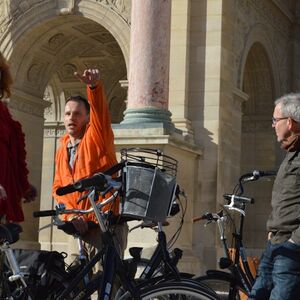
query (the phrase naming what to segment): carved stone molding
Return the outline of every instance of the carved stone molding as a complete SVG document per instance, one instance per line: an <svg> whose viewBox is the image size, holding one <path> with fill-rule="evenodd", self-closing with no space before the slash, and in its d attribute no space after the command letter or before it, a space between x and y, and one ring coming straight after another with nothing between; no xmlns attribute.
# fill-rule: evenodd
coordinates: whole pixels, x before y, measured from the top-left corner
<svg viewBox="0 0 300 300"><path fill-rule="evenodd" d="M44 136L44 138L51 138L62 137L66 132L64 128L63 124L59 123L55 124L55 125L51 123L45 123ZM54 126L55 128L52 127Z"/></svg>
<svg viewBox="0 0 300 300"><path fill-rule="evenodd" d="M12 95L13 93L13 96L10 101L9 106L14 109L20 111L36 116L41 117L45 116L44 115L44 109L48 107L51 104L41 99L39 99L36 97L20 91L14 89Z"/></svg>
<svg viewBox="0 0 300 300"><path fill-rule="evenodd" d="M78 69L79 68L75 65L70 63L66 63L60 68L58 72L57 72L59 77L62 82L74 82L74 71L75 73Z"/></svg>
<svg viewBox="0 0 300 300"><path fill-rule="evenodd" d="M97 2L104 6L105 6L112 10L117 14L130 26L131 22L130 23L131 7L131 0L94 0Z"/></svg>
<svg viewBox="0 0 300 300"><path fill-rule="evenodd" d="M53 7L53 1L47 0L21 0L23 1L15 0L0 0L0 33L2 34L0 38L0 42L4 38L4 34L8 29L11 24L15 23L18 19L23 17L25 13L29 11L33 11L42 5L45 6ZM115 13L130 26L131 0L93 0L98 3L107 9L111 10ZM78 7L81 2L84 2L84 0L80 1L76 0L56 0L55 4L56 6L57 14L61 15L65 15L72 14L76 13Z"/></svg>
<svg viewBox="0 0 300 300"><path fill-rule="evenodd" d="M54 112L53 110L54 106L53 101L53 94L50 88L50 87L47 86L43 97L43 100L50 104L49 105L49 106L45 108L44 112L44 116L47 118L53 117L54 116Z"/></svg>
<svg viewBox="0 0 300 300"><path fill-rule="evenodd" d="M269 43L269 49L271 49L275 57L268 57L271 62L271 65L276 65L281 70L286 69L287 49L289 42L291 27L291 23L290 19L281 13L280 9L268 1L254 0L235 0L236 13L234 39L233 44L233 49L235 56L235 76L234 74L236 86L241 87L242 83L241 81L243 76L241 66L243 55L245 55L245 48L249 39L250 33L254 31L261 32L260 39L266 39L265 43ZM281 85L280 89L285 91L287 83L285 72L279 72L280 79L278 83Z"/></svg>
<svg viewBox="0 0 300 300"><path fill-rule="evenodd" d="M264 23L266 22L270 24L278 31L282 34L288 37L290 33L291 20L281 13L279 9L273 9L269 1L253 0L236 0L236 4L239 11L243 13L246 17L246 20L254 22L260 21Z"/></svg>
<svg viewBox="0 0 300 300"><path fill-rule="evenodd" d="M57 11L59 15L65 15L72 14L74 10L75 4L75 0L57 0L57 7L58 7Z"/></svg>

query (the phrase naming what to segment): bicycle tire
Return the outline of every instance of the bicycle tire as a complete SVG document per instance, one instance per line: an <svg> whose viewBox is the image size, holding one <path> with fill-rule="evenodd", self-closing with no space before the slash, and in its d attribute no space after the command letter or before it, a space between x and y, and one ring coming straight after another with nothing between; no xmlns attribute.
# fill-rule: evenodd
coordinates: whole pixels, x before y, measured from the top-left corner
<svg viewBox="0 0 300 300"><path fill-rule="evenodd" d="M198 282L203 283L208 286L213 290L215 291L218 296L220 300L241 300L241 295L246 295L246 293L244 289L240 286L234 282L234 280L229 278L229 277L222 276L222 274L209 274L211 275L200 276L193 279L197 281Z"/></svg>
<svg viewBox="0 0 300 300"><path fill-rule="evenodd" d="M155 285L148 288L142 291L140 297L141 300L217 300L219 299L216 294L212 291L208 290L207 287L201 287L198 283L194 284L193 282L188 282L175 281L171 282L167 282ZM127 300L132 299L132 296L126 293L119 298L115 298L115 300Z"/></svg>

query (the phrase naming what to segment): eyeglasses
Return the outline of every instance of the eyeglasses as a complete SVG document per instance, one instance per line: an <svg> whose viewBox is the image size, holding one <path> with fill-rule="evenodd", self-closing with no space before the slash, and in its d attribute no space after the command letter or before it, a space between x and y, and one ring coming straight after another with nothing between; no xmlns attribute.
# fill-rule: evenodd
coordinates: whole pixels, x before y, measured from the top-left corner
<svg viewBox="0 0 300 300"><path fill-rule="evenodd" d="M284 117L278 118L272 117L272 124L274 125L281 120L287 119L290 117Z"/></svg>

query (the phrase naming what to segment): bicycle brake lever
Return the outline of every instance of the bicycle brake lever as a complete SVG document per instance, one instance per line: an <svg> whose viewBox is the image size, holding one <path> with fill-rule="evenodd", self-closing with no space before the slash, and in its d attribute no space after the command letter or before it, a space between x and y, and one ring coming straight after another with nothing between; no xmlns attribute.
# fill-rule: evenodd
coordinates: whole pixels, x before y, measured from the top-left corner
<svg viewBox="0 0 300 300"><path fill-rule="evenodd" d="M88 198L89 193L87 193L82 196L77 200L77 204L78 204L82 201Z"/></svg>
<svg viewBox="0 0 300 300"><path fill-rule="evenodd" d="M244 210L238 208L231 205L224 205L224 207L229 209L230 210L234 210L238 212L244 216L245 216L245 214Z"/></svg>
<svg viewBox="0 0 300 300"><path fill-rule="evenodd" d="M224 207L228 208L230 210L235 210L244 216L245 216L245 214L244 210L241 209L234 206L235 203L234 198L235 200L235 196L234 193L231 197L231 201L229 205L224 205Z"/></svg>
<svg viewBox="0 0 300 300"><path fill-rule="evenodd" d="M102 197L111 190L113 189L115 190L119 190L121 188L122 184L121 182L112 181L110 182L109 183L106 189L105 190L100 192L100 194Z"/></svg>
<svg viewBox="0 0 300 300"><path fill-rule="evenodd" d="M211 223L212 223L212 220L208 220L204 225L205 227Z"/></svg>

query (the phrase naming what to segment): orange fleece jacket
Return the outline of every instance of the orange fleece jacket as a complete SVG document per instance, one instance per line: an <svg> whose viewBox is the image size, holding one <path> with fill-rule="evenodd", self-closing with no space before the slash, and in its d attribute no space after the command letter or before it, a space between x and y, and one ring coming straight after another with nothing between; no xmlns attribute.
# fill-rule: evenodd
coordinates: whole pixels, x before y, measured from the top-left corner
<svg viewBox="0 0 300 300"><path fill-rule="evenodd" d="M68 156L67 145L70 139L68 133L61 138L61 145L56 154L56 169L53 187L53 195L57 203L64 203L67 209L87 209L91 207L88 198L77 204L77 201L83 193L76 192L62 196L57 196L55 192L57 188L71 184L80 179L91 176L97 172L103 172L117 163L114 145L114 137L106 98L102 84L101 83L94 89L87 88L87 93L90 106L90 121L87 127L84 135L78 146L75 158L73 171L69 166L69 160ZM86 220L90 220L95 221L94 214L84 215ZM113 202L115 214L118 214L118 204ZM62 219L67 220L75 215L64 215Z"/></svg>

